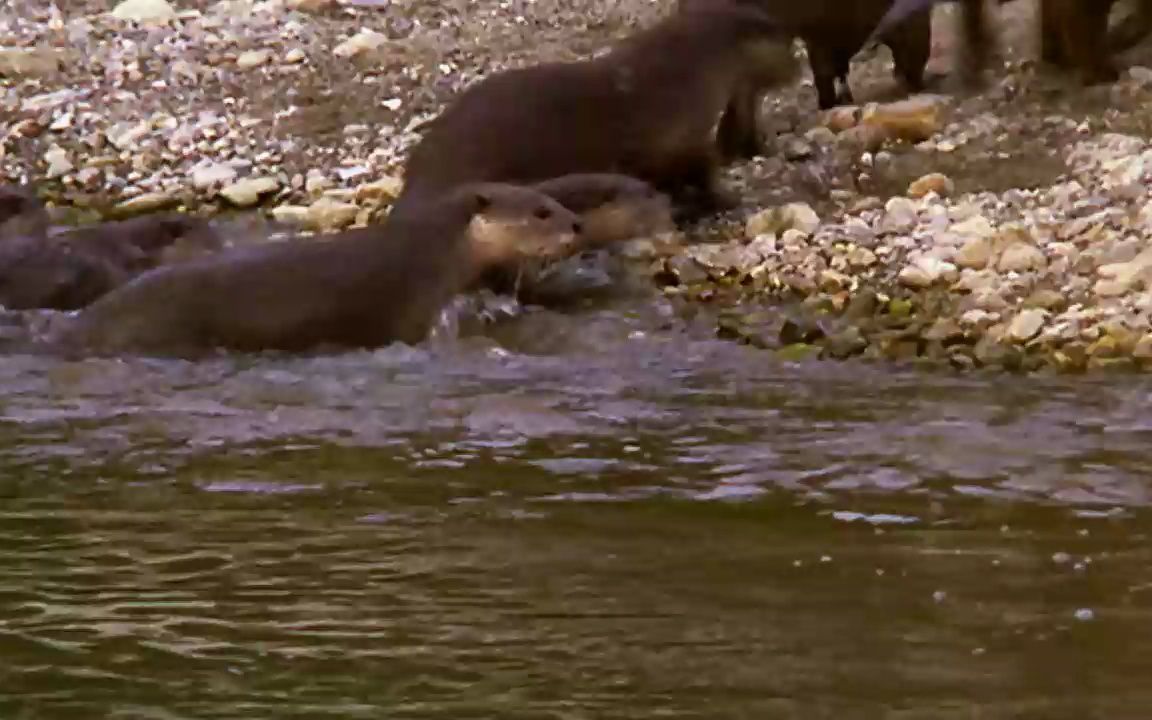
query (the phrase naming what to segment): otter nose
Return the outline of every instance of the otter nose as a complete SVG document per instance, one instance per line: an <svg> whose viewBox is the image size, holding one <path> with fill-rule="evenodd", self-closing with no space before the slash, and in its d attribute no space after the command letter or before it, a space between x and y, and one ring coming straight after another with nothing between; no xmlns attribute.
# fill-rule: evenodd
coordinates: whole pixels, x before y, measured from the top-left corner
<svg viewBox="0 0 1152 720"><path fill-rule="evenodd" d="M583 229L583 224L581 220L575 220L572 224L572 229L573 233L577 234L577 235L581 233Z"/></svg>

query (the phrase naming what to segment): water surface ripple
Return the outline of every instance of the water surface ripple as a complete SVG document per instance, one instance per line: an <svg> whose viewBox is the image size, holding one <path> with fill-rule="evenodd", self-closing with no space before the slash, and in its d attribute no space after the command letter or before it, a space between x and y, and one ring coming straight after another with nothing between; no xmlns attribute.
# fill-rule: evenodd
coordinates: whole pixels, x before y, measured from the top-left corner
<svg viewBox="0 0 1152 720"><path fill-rule="evenodd" d="M935 374L856 364L781 364L764 353L682 332L653 332L625 314L583 318L579 337L565 317L526 318L534 342L501 349L484 340L310 358L224 358L196 363L136 359L69 362L10 355L0 366L0 715L6 718L888 718L1144 718L1152 704L1152 558L1148 549L1152 382L1139 377L1059 378Z"/></svg>

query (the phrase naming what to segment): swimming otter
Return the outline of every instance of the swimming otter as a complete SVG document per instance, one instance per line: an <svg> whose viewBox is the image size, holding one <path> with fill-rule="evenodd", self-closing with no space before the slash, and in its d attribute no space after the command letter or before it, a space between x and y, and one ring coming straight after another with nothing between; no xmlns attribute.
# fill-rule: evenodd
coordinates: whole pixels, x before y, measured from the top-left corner
<svg viewBox="0 0 1152 720"><path fill-rule="evenodd" d="M143 272L156 266L220 250L224 244L205 219L174 214L145 216L72 229L56 235L26 234L0 245L0 305L13 310L38 309L74 310L87 306L101 296Z"/></svg>
<svg viewBox="0 0 1152 720"><path fill-rule="evenodd" d="M578 217L547 196L528 188L482 183L463 186L414 212L391 217L382 225L345 231L326 239L305 239L238 249L202 259L152 270L98 300L57 333L52 345L67 352L138 352L189 356L216 349L302 351L324 346L377 347L396 341L415 343L424 338L444 305L486 267L506 264L515 258L568 253L581 232Z"/></svg>
<svg viewBox="0 0 1152 720"><path fill-rule="evenodd" d="M739 83L747 76L758 45L787 41L776 21L757 8L720 5L692 12L676 13L616 44L604 56L576 62L552 62L494 73L463 90L436 119L408 156L405 186L394 206L393 214L466 183L482 181L533 183L571 174L620 173L642 179L670 195L686 217L732 207L736 201L717 185L719 159L714 140L715 126ZM556 200L571 208L565 198L556 194Z"/></svg>

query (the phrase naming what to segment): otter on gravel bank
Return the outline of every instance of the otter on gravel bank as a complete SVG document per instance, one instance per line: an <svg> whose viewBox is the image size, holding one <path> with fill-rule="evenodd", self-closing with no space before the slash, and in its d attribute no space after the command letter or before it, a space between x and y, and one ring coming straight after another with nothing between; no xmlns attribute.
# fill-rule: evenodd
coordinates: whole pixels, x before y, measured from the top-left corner
<svg viewBox="0 0 1152 720"><path fill-rule="evenodd" d="M851 59L857 54L891 6L894 0L812 0L808 2L788 2L784 0L679 0L679 9L683 11L724 3L733 3L759 6L776 18L784 28L804 40L821 110L854 102L848 83ZM925 69L931 50L931 22L930 7L906 16L884 33L881 40L892 52L896 75L911 93L923 90ZM763 89L750 84L737 94L725 115L725 122L734 116L744 118L736 126L746 133L749 122L755 123L755 113L760 103ZM759 140L737 131L728 150L747 157ZM725 135L723 123L720 134L723 141Z"/></svg>
<svg viewBox="0 0 1152 720"><path fill-rule="evenodd" d="M486 268L506 265L518 258L569 253L581 230L578 217L547 196L528 188L489 183L465 185L413 212L390 218L383 225L346 231L325 239L305 239L239 249L194 261L152 270L100 299L59 330L51 340L55 348L69 352L135 352L188 356L217 349L303 351L321 346L376 347L396 341L415 343L423 339L446 303Z"/></svg>
<svg viewBox="0 0 1152 720"><path fill-rule="evenodd" d="M1137 9L1109 34L1109 15L1116 0L1040 0L1038 23L1042 60L1064 70L1076 73L1085 85L1113 82L1120 77L1111 57L1113 50L1133 45L1152 31L1152 0L1133 0ZM975 83L992 49L983 0L962 0L961 19L965 47L959 63L963 79L971 86ZM910 16L934 5L938 0L895 0L892 8L876 27L875 36L888 32ZM1011 0L999 0L1000 5Z"/></svg>
<svg viewBox="0 0 1152 720"><path fill-rule="evenodd" d="M755 7L719 6L689 13L677 13L617 43L606 54L591 60L547 63L494 73L463 90L430 126L407 158L405 186L393 209L394 214L470 181L534 183L572 174L619 173L639 178L668 193L687 216L732 207L734 200L717 186L719 159L715 143L715 126L738 85L750 75L758 46L786 41L776 20ZM553 197L571 208L564 192Z"/></svg>

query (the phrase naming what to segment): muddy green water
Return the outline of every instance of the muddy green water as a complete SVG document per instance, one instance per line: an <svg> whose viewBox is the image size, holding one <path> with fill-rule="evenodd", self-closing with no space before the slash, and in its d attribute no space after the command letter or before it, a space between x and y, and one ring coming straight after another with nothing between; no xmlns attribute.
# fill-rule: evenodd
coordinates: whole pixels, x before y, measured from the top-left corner
<svg viewBox="0 0 1152 720"><path fill-rule="evenodd" d="M526 316L502 337L503 351L482 340L316 358L231 358L194 363L140 360L67 362L8 356L0 365L0 717L7 719L354 718L1147 718L1152 714L1151 383L1141 378L1030 378L920 373L858 364L780 364L766 355L641 316L595 314Z"/></svg>

